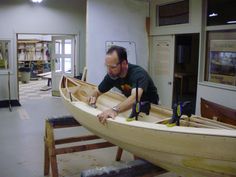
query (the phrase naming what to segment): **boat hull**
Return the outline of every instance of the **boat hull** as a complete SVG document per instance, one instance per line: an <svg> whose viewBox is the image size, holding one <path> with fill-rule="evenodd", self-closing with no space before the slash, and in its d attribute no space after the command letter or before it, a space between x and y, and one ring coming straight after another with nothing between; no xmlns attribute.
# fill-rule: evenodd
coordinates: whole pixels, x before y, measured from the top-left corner
<svg viewBox="0 0 236 177"><path fill-rule="evenodd" d="M123 118L118 116L115 120L109 119L107 125L102 125L95 116L102 111L89 107L86 103L78 101L71 101L61 93L64 103L68 110L75 118L81 124L86 128L95 134L120 147L169 171L171 171L184 176L195 177L221 177L225 176L230 177L236 176L236 142L235 131L231 132L235 135L229 136L217 136L214 134L201 133L200 128L198 133L197 131L185 132L179 127L167 127L166 125L156 124L148 125L151 123L134 121L128 122ZM225 132L230 133L230 130Z"/></svg>

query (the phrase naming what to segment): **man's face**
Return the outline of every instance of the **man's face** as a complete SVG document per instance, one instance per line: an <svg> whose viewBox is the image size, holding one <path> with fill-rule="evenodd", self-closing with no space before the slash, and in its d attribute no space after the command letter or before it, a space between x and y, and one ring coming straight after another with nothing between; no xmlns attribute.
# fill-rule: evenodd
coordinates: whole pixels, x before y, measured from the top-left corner
<svg viewBox="0 0 236 177"><path fill-rule="evenodd" d="M116 51L114 51L110 54L107 54L105 58L105 65L107 68L107 72L109 76L113 79L115 79L119 78L120 74L121 74L122 68L121 63L119 63L119 61L118 56Z"/></svg>

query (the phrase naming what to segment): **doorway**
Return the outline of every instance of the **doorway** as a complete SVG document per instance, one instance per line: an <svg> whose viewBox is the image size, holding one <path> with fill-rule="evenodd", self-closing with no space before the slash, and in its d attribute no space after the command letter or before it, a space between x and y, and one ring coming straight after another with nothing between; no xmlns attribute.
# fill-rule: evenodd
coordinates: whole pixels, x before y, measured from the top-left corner
<svg viewBox="0 0 236 177"><path fill-rule="evenodd" d="M71 35L63 35L65 36L59 35L61 36L53 36L52 39L52 46L53 44L52 51L52 62L51 60L52 68L51 76L52 78L52 95L55 96L60 96L59 89L59 83L62 75L66 75L71 77L75 76L75 36Z"/></svg>
<svg viewBox="0 0 236 177"><path fill-rule="evenodd" d="M26 101L30 99L39 99L51 96L54 92L58 92L59 79L63 73L70 76L74 76L75 70L75 46L75 35L57 35L35 34L17 34L17 55L18 75L19 101ZM54 95L58 96L59 94Z"/></svg>
<svg viewBox="0 0 236 177"><path fill-rule="evenodd" d="M47 73L51 73L51 50L52 44L51 35L37 34L17 34L17 55L18 77L19 99L21 103L32 99L38 99L52 96L51 95L51 82L47 83L47 79L40 76L40 74Z"/></svg>
<svg viewBox="0 0 236 177"><path fill-rule="evenodd" d="M174 74L173 95L172 104L173 104L179 101L183 102L186 101L191 101L192 107L192 111L191 109L192 114L195 114L196 101L198 73L199 48L199 35L198 33L194 34L180 34L175 36L175 41Z"/></svg>
<svg viewBox="0 0 236 177"><path fill-rule="evenodd" d="M170 108L172 107L172 97L173 87L174 55L174 46L175 36L173 35L168 35L164 36L152 36L150 39L150 74L157 88L159 96L159 104L165 107Z"/></svg>

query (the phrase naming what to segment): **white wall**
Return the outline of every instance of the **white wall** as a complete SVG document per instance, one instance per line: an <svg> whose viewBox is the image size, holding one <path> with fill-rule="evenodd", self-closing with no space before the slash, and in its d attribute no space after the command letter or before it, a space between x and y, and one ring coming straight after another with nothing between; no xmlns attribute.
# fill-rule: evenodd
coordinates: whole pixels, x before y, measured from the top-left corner
<svg viewBox="0 0 236 177"><path fill-rule="evenodd" d="M82 69L85 64L85 49L86 7L86 0L72 0L68 1L62 0L46 0L41 4L33 4L28 0L10 0L12 1L4 0L0 0L0 39L10 39L13 44L13 58L11 58L14 66L10 69L12 73L11 78L11 87L12 99L18 99L17 91L16 60L16 33L53 34L80 34L80 44L77 49L80 55L76 58L79 60L80 73ZM0 100L8 99L7 78L6 72L0 72Z"/></svg>
<svg viewBox="0 0 236 177"><path fill-rule="evenodd" d="M106 69L104 66L105 48L105 41L133 41L136 43L137 59L137 64L147 69L148 65L148 40L145 25L145 21L148 9L147 3L146 1L128 0L118 0L114 1L108 0L87 0L87 13L86 44L87 45L86 52L86 64L88 67L88 81L98 85L105 75Z"/></svg>

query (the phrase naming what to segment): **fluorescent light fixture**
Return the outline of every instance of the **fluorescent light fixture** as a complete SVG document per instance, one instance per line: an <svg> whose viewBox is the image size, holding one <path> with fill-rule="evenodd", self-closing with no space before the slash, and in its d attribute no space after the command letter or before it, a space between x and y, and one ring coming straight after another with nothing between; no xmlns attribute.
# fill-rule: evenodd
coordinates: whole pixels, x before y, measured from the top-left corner
<svg viewBox="0 0 236 177"><path fill-rule="evenodd" d="M208 15L210 16L208 17L214 17L219 15L216 13L212 13Z"/></svg>
<svg viewBox="0 0 236 177"><path fill-rule="evenodd" d="M44 0L30 0L34 3L40 3Z"/></svg>
<svg viewBox="0 0 236 177"><path fill-rule="evenodd" d="M228 24L232 24L236 23L236 20L232 20L234 21L227 21Z"/></svg>

